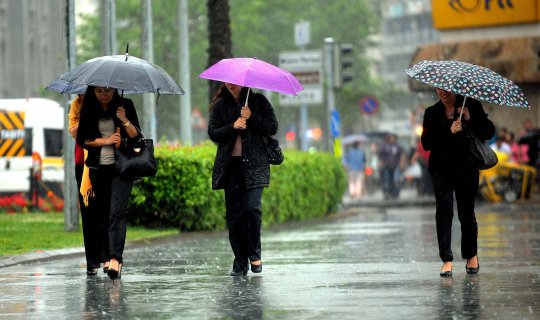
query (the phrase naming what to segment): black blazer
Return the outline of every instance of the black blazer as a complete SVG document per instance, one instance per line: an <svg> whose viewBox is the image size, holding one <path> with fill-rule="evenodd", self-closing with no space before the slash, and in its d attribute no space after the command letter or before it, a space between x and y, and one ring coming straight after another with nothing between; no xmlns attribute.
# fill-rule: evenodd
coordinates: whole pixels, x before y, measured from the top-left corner
<svg viewBox="0 0 540 320"><path fill-rule="evenodd" d="M98 138L102 138L98 125L100 117L103 118L111 118L114 120L115 126L121 128L120 133L123 139L129 139L125 130L125 128L115 116L116 110L119 106L110 106L111 109L107 113L95 114L101 112L97 107L90 110L81 110L81 113L77 135L77 143L84 148L88 150L88 156L85 163L89 168L98 168L101 150L101 147L91 147L86 145L85 141L92 141ZM132 125L140 129L140 126L135 108L132 100L123 98L122 105L126 111L126 116ZM129 140L136 140L139 138L137 137ZM87 106L83 106L84 109Z"/></svg>
<svg viewBox="0 0 540 320"><path fill-rule="evenodd" d="M456 109L461 106L463 102L463 97L456 94L455 110L454 119L446 119L445 110L443 103L439 101L425 110L423 122L423 131L421 137L422 146L426 151L430 151L429 162L429 169L430 173L435 174L471 171L475 170L467 160L469 141L467 135L471 130L482 140L488 140L494 135L495 131L494 124L488 118L480 102L471 98L467 98L465 106L469 109L470 120L466 121L462 117L462 126L463 130L455 134L451 133L450 128L453 121L459 119L459 114Z"/></svg>

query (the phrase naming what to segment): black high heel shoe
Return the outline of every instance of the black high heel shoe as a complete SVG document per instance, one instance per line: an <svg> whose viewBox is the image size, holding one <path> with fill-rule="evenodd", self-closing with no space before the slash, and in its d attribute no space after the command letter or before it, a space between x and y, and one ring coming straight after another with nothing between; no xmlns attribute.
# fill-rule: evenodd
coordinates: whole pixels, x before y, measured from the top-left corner
<svg viewBox="0 0 540 320"><path fill-rule="evenodd" d="M254 273L261 273L262 271L262 262L259 262L261 263L257 265L250 263L251 267L251 271Z"/></svg>
<svg viewBox="0 0 540 320"><path fill-rule="evenodd" d="M241 264L243 265L238 264L234 263L236 264L233 264L233 268L231 272L230 273L231 276L246 276L249 269L247 265Z"/></svg>
<svg viewBox="0 0 540 320"><path fill-rule="evenodd" d="M87 276L96 276L98 272L97 273L98 269L90 269L92 270L87 270L86 272Z"/></svg>
<svg viewBox="0 0 540 320"><path fill-rule="evenodd" d="M448 278L452 277L452 270L443 272L441 270L440 275L441 277Z"/></svg>
<svg viewBox="0 0 540 320"><path fill-rule="evenodd" d="M479 272L479 260L477 257L477 267L467 267L467 263L465 267L467 274L478 274Z"/></svg>
<svg viewBox="0 0 540 320"><path fill-rule="evenodd" d="M452 275L453 265L451 269L452 270L446 271L442 271L442 267L441 266L440 277L444 277L447 278L452 277Z"/></svg>
<svg viewBox="0 0 540 320"><path fill-rule="evenodd" d="M118 270L116 270L111 267L108 268L107 274L111 280L115 281L113 280L121 279L122 263L119 263L118 268Z"/></svg>

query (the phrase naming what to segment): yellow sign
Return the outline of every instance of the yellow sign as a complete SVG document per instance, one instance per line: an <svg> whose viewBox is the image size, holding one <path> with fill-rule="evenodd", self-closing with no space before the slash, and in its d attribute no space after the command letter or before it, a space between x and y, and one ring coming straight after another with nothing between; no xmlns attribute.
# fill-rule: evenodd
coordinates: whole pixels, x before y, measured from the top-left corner
<svg viewBox="0 0 540 320"><path fill-rule="evenodd" d="M540 0L432 0L432 11L434 27L437 29L452 29L511 24L527 23L539 21L540 16Z"/></svg>
<svg viewBox="0 0 540 320"><path fill-rule="evenodd" d="M25 135L24 122L25 116L25 112L11 111L0 110L0 156L12 157L13 156L21 157L25 155L24 141Z"/></svg>

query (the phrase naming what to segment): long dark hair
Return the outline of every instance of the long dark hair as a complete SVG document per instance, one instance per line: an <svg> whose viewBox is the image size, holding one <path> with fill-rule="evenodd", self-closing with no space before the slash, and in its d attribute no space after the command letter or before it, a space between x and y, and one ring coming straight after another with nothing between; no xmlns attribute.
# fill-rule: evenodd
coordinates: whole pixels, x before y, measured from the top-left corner
<svg viewBox="0 0 540 320"><path fill-rule="evenodd" d="M223 82L212 99L209 110L210 114L213 110L214 106L219 99L223 98L227 100L234 101L234 97L227 88L225 84ZM243 87L241 91L240 97L240 101L242 101L246 96L248 91L248 87Z"/></svg>
<svg viewBox="0 0 540 320"><path fill-rule="evenodd" d="M81 109L81 118L83 117L88 120L92 122L96 122L102 118L111 118L117 122L117 117L115 116L117 108L122 104L122 99L118 93L118 92L115 88L114 94L112 99L109 103L107 110L102 110L100 103L95 94L95 86L88 86L86 93L84 97Z"/></svg>

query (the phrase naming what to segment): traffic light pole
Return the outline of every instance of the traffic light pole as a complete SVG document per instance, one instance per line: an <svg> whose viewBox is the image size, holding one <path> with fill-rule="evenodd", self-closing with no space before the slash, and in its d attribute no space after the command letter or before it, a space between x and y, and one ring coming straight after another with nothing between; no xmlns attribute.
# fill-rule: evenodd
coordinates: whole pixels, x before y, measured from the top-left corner
<svg viewBox="0 0 540 320"><path fill-rule="evenodd" d="M327 134L327 150L332 153L333 147L333 140L331 134L332 130L331 121L331 115L335 107L334 79L333 61L334 49L335 42L333 38L329 37L324 39L325 75L327 113L326 111Z"/></svg>

